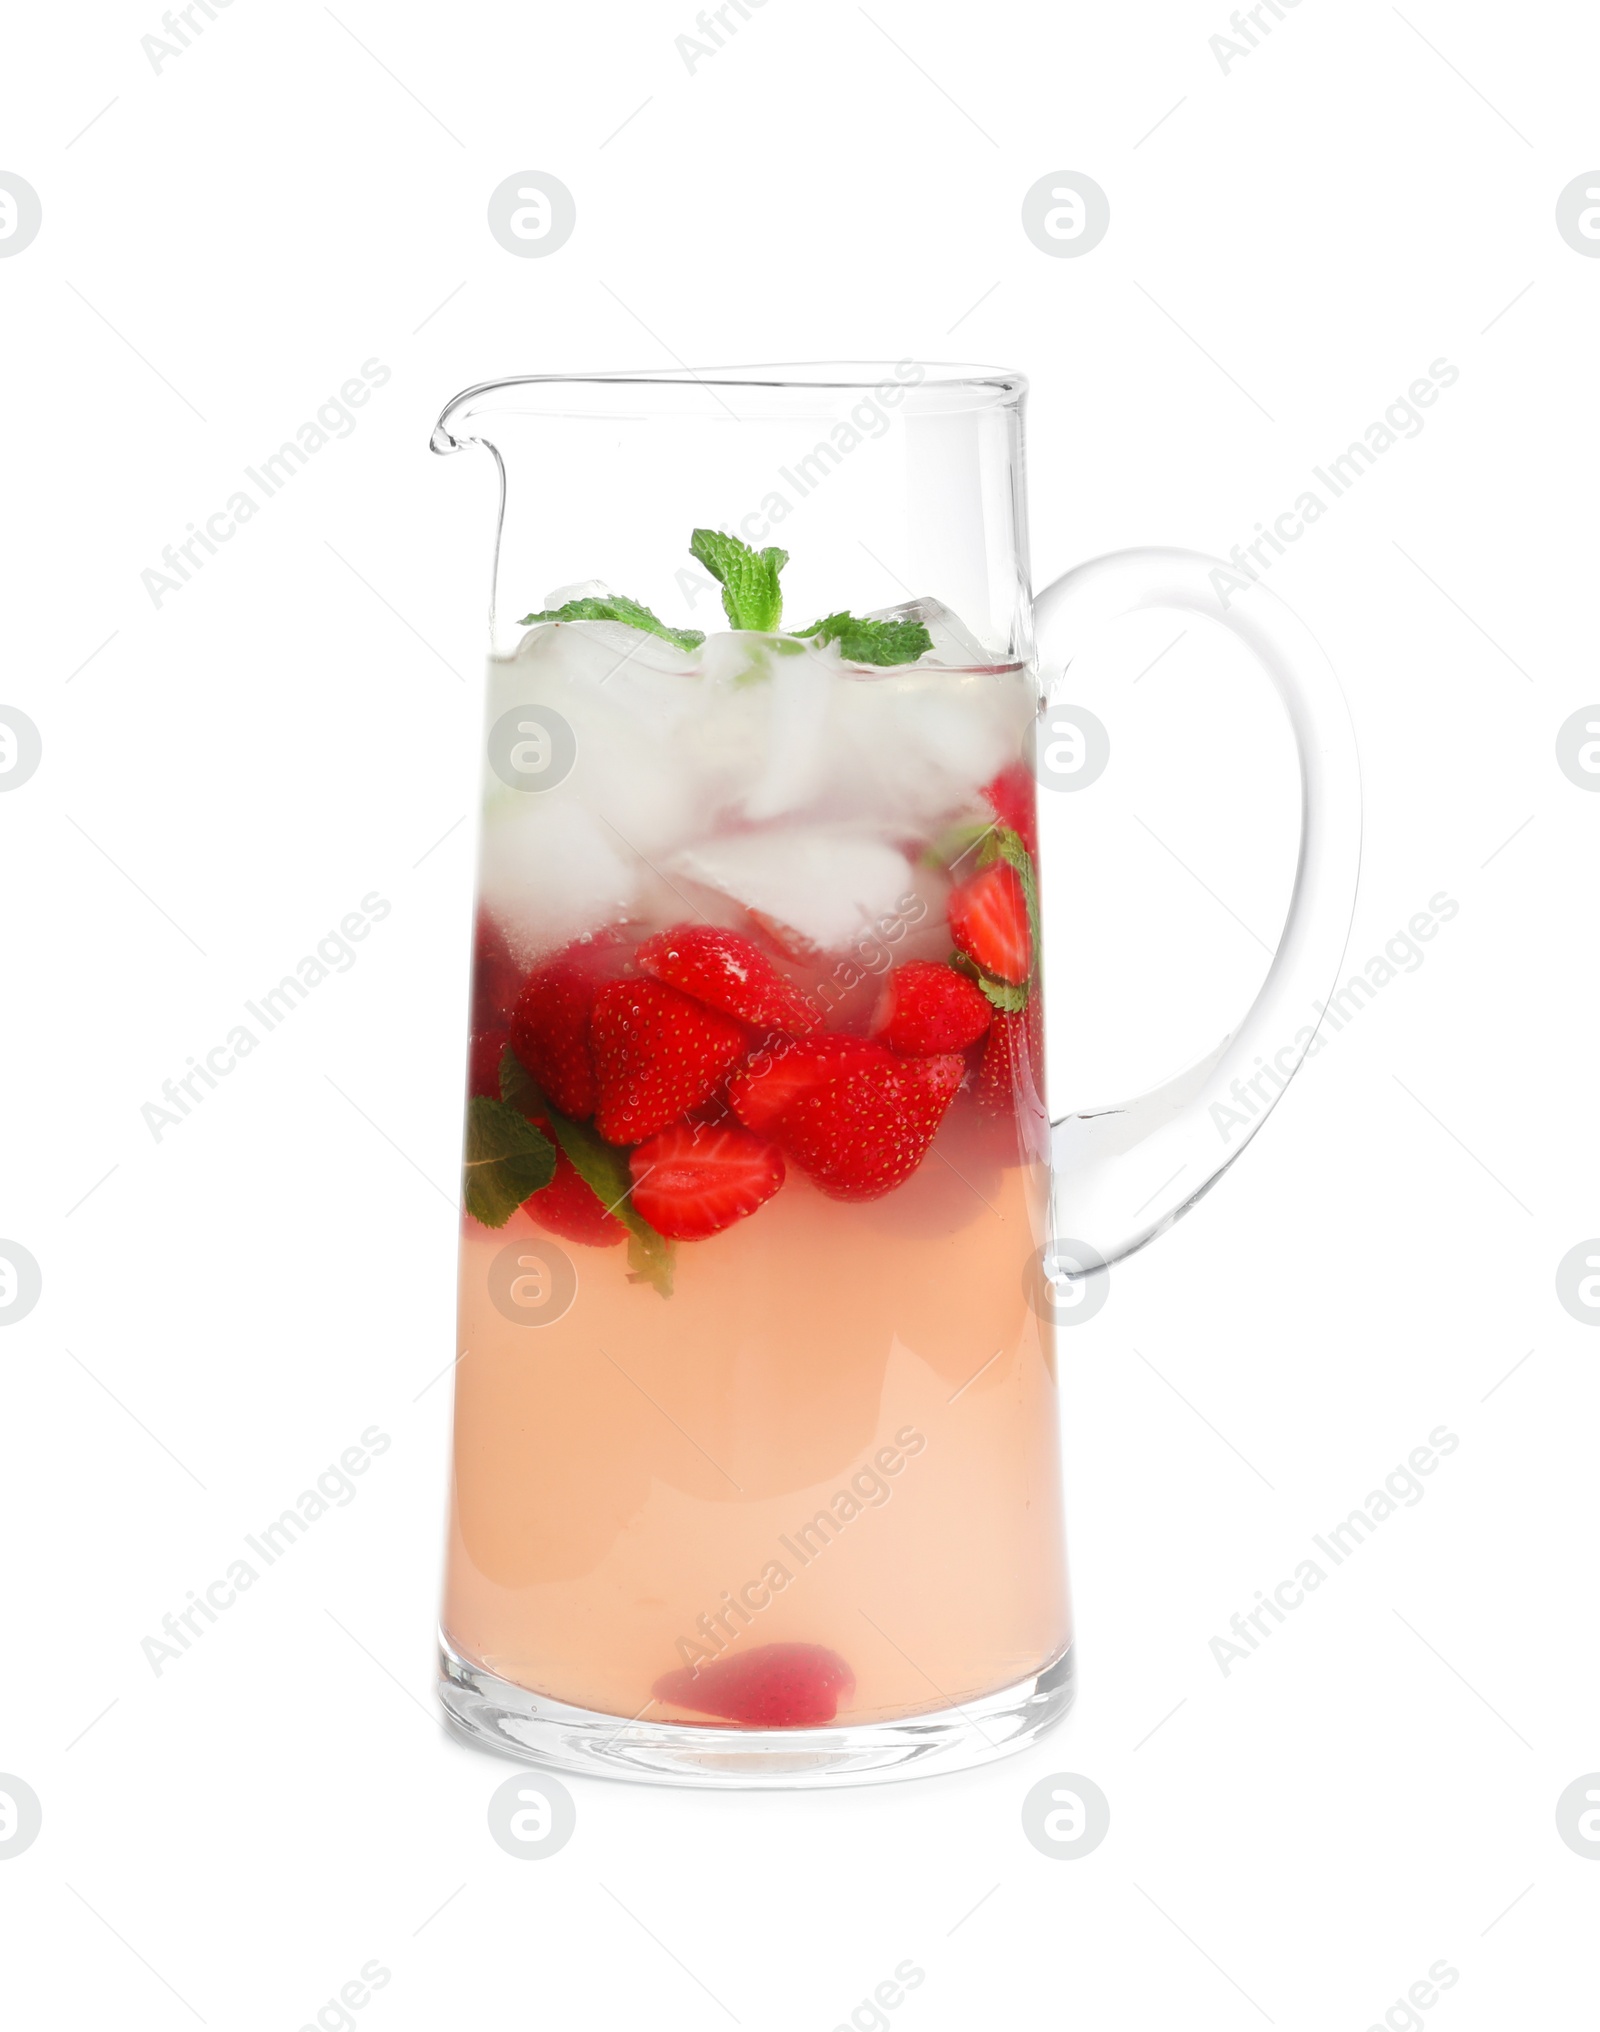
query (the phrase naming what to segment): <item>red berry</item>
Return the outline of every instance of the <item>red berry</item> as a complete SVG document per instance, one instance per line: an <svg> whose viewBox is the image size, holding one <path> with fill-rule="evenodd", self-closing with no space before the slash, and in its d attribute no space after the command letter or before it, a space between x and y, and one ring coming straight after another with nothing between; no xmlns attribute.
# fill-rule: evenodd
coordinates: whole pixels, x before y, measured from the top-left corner
<svg viewBox="0 0 1600 2032"><path fill-rule="evenodd" d="M747 1128L768 1134L797 1097L817 1086L844 1062L876 1061L880 1048L856 1037L831 1033L796 1045L782 1038L765 1043L729 1081L728 1093L734 1114Z"/></svg>
<svg viewBox="0 0 1600 2032"><path fill-rule="evenodd" d="M1019 761L1009 764L981 792L1002 825L1018 833L1031 854L1037 853L1036 779L1026 765Z"/></svg>
<svg viewBox="0 0 1600 2032"><path fill-rule="evenodd" d="M861 1041L853 1054L830 1056L809 1083L803 1083L771 1126L774 1138L829 1197L870 1201L898 1187L918 1168L965 1073L964 1059L955 1055L900 1060L878 1045ZM802 1062L813 1047L801 1044L792 1056Z"/></svg>
<svg viewBox="0 0 1600 2032"><path fill-rule="evenodd" d="M798 1035L815 1028L821 1019L798 990L749 939L736 932L712 926L682 924L643 942L634 954L641 970L754 1027Z"/></svg>
<svg viewBox="0 0 1600 2032"><path fill-rule="evenodd" d="M511 1040L519 1058L556 1110L580 1120L594 1114L597 1098L595 1073L588 1042L589 1019L597 991L625 962L616 936L603 933L599 939L577 942L533 971L524 985L512 1018Z"/></svg>
<svg viewBox="0 0 1600 2032"><path fill-rule="evenodd" d="M651 1689L657 1701L749 1727L766 1728L821 1726L834 1721L841 1697L848 1699L856 1686L852 1669L838 1654L817 1644L773 1643L664 1674Z"/></svg>
<svg viewBox="0 0 1600 2032"><path fill-rule="evenodd" d="M996 1012L979 1065L975 1091L977 1105L988 1114L1012 1113L1043 1096L1043 1055L1039 996L1035 991L1025 1009L1019 1013Z"/></svg>
<svg viewBox="0 0 1600 2032"><path fill-rule="evenodd" d="M981 1038L989 1027L992 1011L989 1001L971 980L946 964L913 960L890 972L875 1015L874 1032L889 1049L903 1055L918 1057L961 1051Z"/></svg>
<svg viewBox="0 0 1600 2032"><path fill-rule="evenodd" d="M480 913L476 926L473 955L471 1029L475 1033L508 1024L522 984L522 971L513 960L504 937L486 913Z"/></svg>
<svg viewBox="0 0 1600 2032"><path fill-rule="evenodd" d="M558 1149L555 1175L549 1184L523 1202L523 1208L541 1227L567 1240L589 1246L612 1246L627 1239L628 1229L605 1206L577 1170L565 1152Z"/></svg>
<svg viewBox="0 0 1600 2032"><path fill-rule="evenodd" d="M985 971L1002 982L1019 985L1027 980L1032 964L1032 942L1022 878L1008 862L996 860L951 893L947 910L955 943Z"/></svg>
<svg viewBox="0 0 1600 2032"><path fill-rule="evenodd" d="M470 1041L468 1097L488 1096L497 1099L501 1097L500 1066L504 1051L510 1041L510 1029L503 1025L477 1032Z"/></svg>
<svg viewBox="0 0 1600 2032"><path fill-rule="evenodd" d="M747 1051L747 1033L739 1023L660 982L646 979L616 981L602 988L594 1000L588 1031L597 1090L595 1126L606 1141L631 1145L649 1137L710 1096L729 1067Z"/></svg>
<svg viewBox="0 0 1600 2032"><path fill-rule="evenodd" d="M740 1128L695 1126L678 1121L637 1147L629 1158L635 1208L660 1234L673 1239L702 1239L753 1213L775 1194L785 1179L784 1159L773 1145Z"/></svg>

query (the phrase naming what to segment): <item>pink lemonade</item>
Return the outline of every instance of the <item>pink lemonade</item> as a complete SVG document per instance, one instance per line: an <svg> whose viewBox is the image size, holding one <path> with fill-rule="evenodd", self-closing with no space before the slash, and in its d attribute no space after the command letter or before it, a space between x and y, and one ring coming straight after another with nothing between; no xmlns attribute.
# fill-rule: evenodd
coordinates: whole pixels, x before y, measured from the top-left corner
<svg viewBox="0 0 1600 2032"><path fill-rule="evenodd" d="M1035 1679L1069 1648L1053 1335L1032 1271L1049 1231L1033 776L1019 758L1037 699L1027 667L989 663L937 603L923 602L890 649L736 629L695 642L604 619L544 620L491 668L456 1380L455 1454L443 1627L446 1649L466 1667L587 1715L734 1730L849 1726L947 1710Z"/></svg>

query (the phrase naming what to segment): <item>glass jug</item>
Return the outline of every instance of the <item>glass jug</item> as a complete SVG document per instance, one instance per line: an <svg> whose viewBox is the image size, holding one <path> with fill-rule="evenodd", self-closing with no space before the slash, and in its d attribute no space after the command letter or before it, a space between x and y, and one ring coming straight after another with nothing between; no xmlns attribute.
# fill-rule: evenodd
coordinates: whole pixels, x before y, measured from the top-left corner
<svg viewBox="0 0 1600 2032"><path fill-rule="evenodd" d="M453 1479L442 1630L442 1702L476 1740L557 1768L711 1786L822 1785L965 1767L1027 1745L1071 1703L1072 1637L1063 1542L1055 1339L1063 1308L1092 1302L1106 1266L1166 1228L1210 1186L1259 1127L1311 1042L1302 1013L1334 981L1354 905L1359 781L1349 717L1327 661L1285 606L1206 557L1132 551L1083 565L1031 597L1022 473L1024 378L1009 371L908 362L518 378L471 388L444 409L431 448L483 447L498 472L461 1249ZM1265 984L1233 1035L1179 1079L1120 1108L1049 1121L1045 1099L1035 788L1074 768L1073 728L1052 718L1074 653L1095 629L1146 606L1213 616L1249 646L1288 714L1299 755L1302 828L1293 902Z"/></svg>

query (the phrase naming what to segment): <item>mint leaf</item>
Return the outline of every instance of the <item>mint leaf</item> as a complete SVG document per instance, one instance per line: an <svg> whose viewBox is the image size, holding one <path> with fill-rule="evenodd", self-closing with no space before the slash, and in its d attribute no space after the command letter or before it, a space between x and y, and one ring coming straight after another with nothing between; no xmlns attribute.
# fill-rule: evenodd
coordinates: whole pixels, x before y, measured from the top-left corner
<svg viewBox="0 0 1600 2032"><path fill-rule="evenodd" d="M707 528L694 529L689 547L690 552L723 587L723 603L731 628L761 632L777 631L783 607L778 577L790 554L773 546L757 552L739 538Z"/></svg>
<svg viewBox="0 0 1600 2032"><path fill-rule="evenodd" d="M523 1200L550 1183L556 1168L556 1147L519 1110L485 1095L469 1100L464 1171L464 1199L468 1213L488 1228L502 1228Z"/></svg>
<svg viewBox="0 0 1600 2032"><path fill-rule="evenodd" d="M982 971L969 955L957 950L952 952L948 963L976 984L995 1009L1015 1015L1025 1009L1029 999L1030 989L1026 984L1016 985L999 982Z"/></svg>
<svg viewBox="0 0 1600 2032"><path fill-rule="evenodd" d="M827 616L803 630L795 631L803 637L816 637L824 644L836 641L843 656L851 661L884 667L913 663L933 647L931 633L920 622L859 619L843 611Z"/></svg>
<svg viewBox="0 0 1600 2032"><path fill-rule="evenodd" d="M553 1109L509 1045L501 1055L500 1082L504 1103L525 1114L536 1113L547 1120L564 1154L604 1207L629 1229L628 1263L630 1281L652 1283L664 1298L672 1296L674 1244L659 1234L634 1208L631 1198L631 1175L626 1151L605 1142L591 1126L566 1117Z"/></svg>
<svg viewBox="0 0 1600 2032"><path fill-rule="evenodd" d="M706 640L703 631L677 629L663 622L647 607L625 595L593 596L574 599L555 609L538 611L521 618L520 626L581 620L611 620L659 636L685 652L698 647Z"/></svg>

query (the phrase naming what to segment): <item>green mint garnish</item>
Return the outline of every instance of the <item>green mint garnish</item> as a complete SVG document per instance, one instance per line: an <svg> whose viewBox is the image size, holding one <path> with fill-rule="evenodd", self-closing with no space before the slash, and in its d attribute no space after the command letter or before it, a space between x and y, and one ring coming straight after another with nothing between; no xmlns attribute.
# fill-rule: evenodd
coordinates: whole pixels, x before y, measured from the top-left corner
<svg viewBox="0 0 1600 2032"><path fill-rule="evenodd" d="M509 1045L501 1055L500 1082L503 1101L520 1114L536 1113L549 1121L559 1146L602 1205L629 1230L628 1271L630 1282L650 1282L665 1297L672 1296L675 1247L638 1214L631 1201L631 1178L627 1151L606 1143L591 1126L565 1117L552 1108Z"/></svg>
<svg viewBox="0 0 1600 2032"><path fill-rule="evenodd" d="M556 1146L518 1110L490 1097L478 1095L469 1101L464 1172L464 1199L468 1213L488 1228L502 1228L525 1199L551 1182L556 1168Z"/></svg>
<svg viewBox="0 0 1600 2032"><path fill-rule="evenodd" d="M883 667L912 663L933 648L930 632L919 622L859 619L844 611L827 616L797 634L818 639L823 643L837 643L846 660Z"/></svg>
<svg viewBox="0 0 1600 2032"><path fill-rule="evenodd" d="M576 598L555 609L539 611L522 617L521 626L582 620L611 620L659 636L685 652L698 647L706 640L702 631L678 629L663 622L647 607L625 595Z"/></svg>
<svg viewBox="0 0 1600 2032"><path fill-rule="evenodd" d="M723 587L723 606L732 629L775 633L781 620L782 602L779 575L790 554L773 546L758 552L738 538L706 527L693 530L689 551Z"/></svg>
<svg viewBox="0 0 1600 2032"><path fill-rule="evenodd" d="M1027 1006L1030 990L1026 984L1015 985L998 981L984 973L968 955L958 949L951 952L948 964L974 982L995 1009L1007 1013L1018 1014Z"/></svg>

